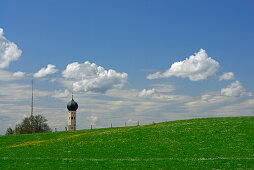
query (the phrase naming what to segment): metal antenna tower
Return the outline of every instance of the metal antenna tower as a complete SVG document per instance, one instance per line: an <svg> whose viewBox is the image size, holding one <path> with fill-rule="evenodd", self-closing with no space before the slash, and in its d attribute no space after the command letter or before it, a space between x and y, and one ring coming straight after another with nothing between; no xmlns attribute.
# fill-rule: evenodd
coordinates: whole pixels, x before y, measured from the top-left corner
<svg viewBox="0 0 254 170"><path fill-rule="evenodd" d="M32 93L31 106L31 117L33 114L33 78L32 80Z"/></svg>
<svg viewBox="0 0 254 170"><path fill-rule="evenodd" d="M33 96L33 86L34 82L33 81L33 77L32 80L32 92L31 105L31 123L32 133L35 133L34 121L33 112L33 101L34 103L33 99L34 101Z"/></svg>

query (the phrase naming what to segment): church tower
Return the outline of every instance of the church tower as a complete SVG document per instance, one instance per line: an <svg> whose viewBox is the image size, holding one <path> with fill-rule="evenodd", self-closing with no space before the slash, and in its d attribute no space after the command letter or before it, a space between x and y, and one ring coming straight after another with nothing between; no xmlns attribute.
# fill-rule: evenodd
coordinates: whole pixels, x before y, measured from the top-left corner
<svg viewBox="0 0 254 170"><path fill-rule="evenodd" d="M68 131L71 131L76 130L76 110L78 109L78 105L73 99L73 94L72 96L72 100L67 104L68 114Z"/></svg>

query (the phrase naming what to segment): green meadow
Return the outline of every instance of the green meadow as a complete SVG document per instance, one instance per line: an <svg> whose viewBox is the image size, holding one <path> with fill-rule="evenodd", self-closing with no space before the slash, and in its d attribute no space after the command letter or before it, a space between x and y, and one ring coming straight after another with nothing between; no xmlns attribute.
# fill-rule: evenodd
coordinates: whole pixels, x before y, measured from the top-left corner
<svg viewBox="0 0 254 170"><path fill-rule="evenodd" d="M254 117L229 117L227 118L205 118L174 121L136 126L108 128L88 130L79 130L72 132L65 131L48 133L6 136L0 137L0 169L254 169Z"/></svg>

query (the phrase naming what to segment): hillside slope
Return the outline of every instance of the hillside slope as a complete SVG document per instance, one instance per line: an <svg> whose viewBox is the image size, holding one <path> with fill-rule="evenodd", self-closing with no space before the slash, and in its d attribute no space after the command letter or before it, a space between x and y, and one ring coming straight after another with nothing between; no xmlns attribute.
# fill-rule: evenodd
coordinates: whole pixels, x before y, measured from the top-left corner
<svg viewBox="0 0 254 170"><path fill-rule="evenodd" d="M81 130L73 132L60 132L26 135L4 136L0 137L0 169L65 169L69 168L82 169L102 169L131 168L142 169L161 168L165 169L174 168L202 169L223 168L232 169L237 168L250 169L254 168L254 117L234 117L230 118L208 118L185 120L167 122L138 126L101 129L87 130Z"/></svg>

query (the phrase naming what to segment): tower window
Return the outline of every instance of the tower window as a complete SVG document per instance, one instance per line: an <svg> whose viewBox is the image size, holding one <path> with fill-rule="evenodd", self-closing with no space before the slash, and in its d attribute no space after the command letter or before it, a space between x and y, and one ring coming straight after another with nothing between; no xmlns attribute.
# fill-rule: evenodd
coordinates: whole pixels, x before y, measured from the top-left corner
<svg viewBox="0 0 254 170"><path fill-rule="evenodd" d="M73 119L73 117L70 118Z"/></svg>

